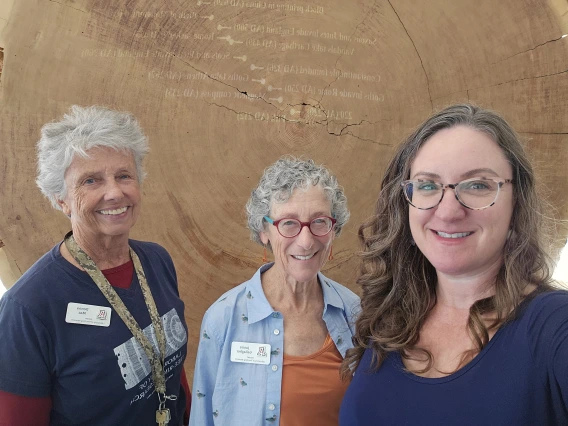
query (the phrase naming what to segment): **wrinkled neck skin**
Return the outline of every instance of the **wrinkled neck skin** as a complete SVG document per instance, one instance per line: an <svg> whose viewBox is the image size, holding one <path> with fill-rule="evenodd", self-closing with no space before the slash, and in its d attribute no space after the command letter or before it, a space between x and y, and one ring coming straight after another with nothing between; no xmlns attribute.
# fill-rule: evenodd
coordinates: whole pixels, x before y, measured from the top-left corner
<svg viewBox="0 0 568 426"><path fill-rule="evenodd" d="M503 263L503 259L500 257L492 264L483 270L465 275L452 276L437 272L438 279L436 291L437 300L436 305L436 309L444 309L462 311L469 316L469 308L477 301L491 296L495 294L495 281L498 273Z"/></svg>
<svg viewBox="0 0 568 426"><path fill-rule="evenodd" d="M267 271L263 273L261 277L262 287L266 297L272 307L276 310L284 312L295 312L300 313L307 312L311 312L315 309L323 310L323 293L320 285L317 276L310 281L304 282L297 281L290 277L279 271L276 264Z"/></svg>
<svg viewBox="0 0 568 426"><path fill-rule="evenodd" d="M109 269L126 263L130 260L130 256L128 240L128 235L110 236L98 236L78 229L73 231L73 235L80 248L88 254L100 270ZM61 243L60 249L62 256L67 260L80 269L83 269L76 261L66 247L65 243Z"/></svg>

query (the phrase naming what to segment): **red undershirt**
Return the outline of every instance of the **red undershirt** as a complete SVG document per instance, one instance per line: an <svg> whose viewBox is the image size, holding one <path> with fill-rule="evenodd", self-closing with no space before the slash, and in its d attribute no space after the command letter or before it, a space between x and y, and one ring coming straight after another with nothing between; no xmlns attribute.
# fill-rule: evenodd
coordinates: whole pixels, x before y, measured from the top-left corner
<svg viewBox="0 0 568 426"><path fill-rule="evenodd" d="M50 415L52 404L51 397L36 398L17 395L0 390L0 425L15 425L38 426L45 426L49 425ZM127 289L130 287L134 273L134 268L132 260L122 265L101 271L113 287ZM181 384L186 396L186 410L184 416L184 425L189 424L189 416L191 404L191 395L184 367L182 369Z"/></svg>

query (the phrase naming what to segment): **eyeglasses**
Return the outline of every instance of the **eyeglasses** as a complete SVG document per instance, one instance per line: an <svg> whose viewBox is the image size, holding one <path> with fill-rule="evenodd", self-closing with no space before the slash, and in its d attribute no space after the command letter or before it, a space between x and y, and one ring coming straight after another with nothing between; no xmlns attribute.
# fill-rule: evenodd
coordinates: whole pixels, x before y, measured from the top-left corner
<svg viewBox="0 0 568 426"><path fill-rule="evenodd" d="M309 222L302 222L296 219L290 218L284 218L274 221L269 216L264 216L265 220L276 227L280 235L286 238L292 238L300 234L301 230L306 226L314 236L318 236L319 237L327 235L333 228L336 222L336 219L326 216L320 216L315 218Z"/></svg>
<svg viewBox="0 0 568 426"><path fill-rule="evenodd" d="M401 183L404 189L404 194L408 202L414 207L422 210L426 210L434 208L441 202L446 188L450 188L454 190L456 198L460 204L469 209L474 210L481 210L489 207L495 204L502 186L507 183L512 183L512 179L488 178L474 178L466 180L453 184L446 184L430 181L432 180L406 180Z"/></svg>

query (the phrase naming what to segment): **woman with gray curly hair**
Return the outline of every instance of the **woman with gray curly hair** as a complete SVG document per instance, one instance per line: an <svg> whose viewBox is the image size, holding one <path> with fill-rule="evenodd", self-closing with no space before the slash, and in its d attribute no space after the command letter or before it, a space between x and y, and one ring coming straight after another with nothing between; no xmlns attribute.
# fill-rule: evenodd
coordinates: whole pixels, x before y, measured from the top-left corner
<svg viewBox="0 0 568 426"><path fill-rule="evenodd" d="M187 351L187 329L184 319L184 305L179 296L174 266L167 251L158 244L129 240L129 232L140 214L141 184L144 176L142 161L149 150L147 140L133 115L95 106L86 108L73 106L61 121L44 125L38 147L38 186L55 208L61 210L69 217L72 231L58 244L34 264L0 300L0 341L11 343L0 346L0 424L21 425L121 425L168 424L181 425L189 410L190 392L182 365Z"/></svg>
<svg viewBox="0 0 568 426"><path fill-rule="evenodd" d="M346 199L342 189L328 170L312 161L287 156L282 158L265 170L258 186L252 193L246 207L251 238L273 252L274 262L263 265L250 280L225 293L208 309L203 319L193 385L194 395L190 424L196 426L221 425L337 425L340 402L347 387L339 378L339 368L346 351L352 347L353 317L359 305L359 298L351 291L323 275L320 271L332 253L332 243L349 218Z"/></svg>

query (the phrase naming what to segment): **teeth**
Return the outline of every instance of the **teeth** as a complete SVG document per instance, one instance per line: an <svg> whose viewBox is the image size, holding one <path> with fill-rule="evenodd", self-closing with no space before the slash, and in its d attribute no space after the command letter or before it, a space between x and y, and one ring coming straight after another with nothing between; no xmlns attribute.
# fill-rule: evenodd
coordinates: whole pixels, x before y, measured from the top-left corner
<svg viewBox="0 0 568 426"><path fill-rule="evenodd" d="M313 254L306 256L293 255L294 258L300 260L308 260L310 259L315 255Z"/></svg>
<svg viewBox="0 0 568 426"><path fill-rule="evenodd" d="M460 238L465 237L471 234L471 232L459 233L450 234L439 231L437 231L437 234L442 237L445 238Z"/></svg>
<svg viewBox="0 0 568 426"><path fill-rule="evenodd" d="M101 210L100 213L106 215L118 215L124 213L127 209L126 205L125 207L119 209L109 210Z"/></svg>

